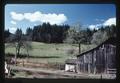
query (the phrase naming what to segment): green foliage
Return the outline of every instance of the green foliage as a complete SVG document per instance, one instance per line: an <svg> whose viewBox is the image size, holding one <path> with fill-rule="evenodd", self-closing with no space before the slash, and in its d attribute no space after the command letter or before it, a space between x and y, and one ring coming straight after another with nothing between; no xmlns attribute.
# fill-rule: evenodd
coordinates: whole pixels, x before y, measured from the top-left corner
<svg viewBox="0 0 120 83"><path fill-rule="evenodd" d="M48 23L43 23L42 25L34 26L33 31L32 40L35 41L49 43L62 43L64 39L65 37L66 39L66 33L69 28L69 25L59 25L53 24L55 25L51 25Z"/></svg>
<svg viewBox="0 0 120 83"><path fill-rule="evenodd" d="M72 55L73 53L74 55L75 49L71 48L67 50L67 53Z"/></svg>
<svg viewBox="0 0 120 83"><path fill-rule="evenodd" d="M116 37L116 26L112 25L113 26L104 26L103 28L103 26L97 30L93 29L95 30L90 30L89 28L83 29L79 29L79 31L74 28L70 28L68 31L66 38L64 41L64 43L75 44L73 43L78 44L78 43L87 44L91 44L92 43L97 45L101 43L107 39L111 37Z"/></svg>
<svg viewBox="0 0 120 83"><path fill-rule="evenodd" d="M8 39L11 34L9 31L9 29L7 30L5 30L4 33L5 42L8 42L9 39Z"/></svg>
<svg viewBox="0 0 120 83"><path fill-rule="evenodd" d="M75 43L74 37L76 33L75 29L70 29L67 31L67 35L65 40L64 38L64 43L72 44Z"/></svg>
<svg viewBox="0 0 120 83"><path fill-rule="evenodd" d="M112 26L108 26L102 27L92 35L92 38L91 43L96 44L98 45L106 40L111 37L116 37L116 26L114 25L110 25Z"/></svg>
<svg viewBox="0 0 120 83"><path fill-rule="evenodd" d="M91 43L98 45L108 39L108 37L107 32L103 31L98 31L94 33L92 38Z"/></svg>
<svg viewBox="0 0 120 83"><path fill-rule="evenodd" d="M25 35L27 40L31 41L33 36L33 30L31 28L27 28L26 31L26 35Z"/></svg>
<svg viewBox="0 0 120 83"><path fill-rule="evenodd" d="M112 26L106 26L105 29L106 33L107 32L108 37L116 37L116 26L114 25L110 25Z"/></svg>
<svg viewBox="0 0 120 83"><path fill-rule="evenodd" d="M70 29L69 28L68 33L65 40L64 39L64 43L75 44L82 43L86 44L84 43L89 43L91 39L92 31L89 30L91 29L81 30L79 28L79 31L77 31L74 29Z"/></svg>

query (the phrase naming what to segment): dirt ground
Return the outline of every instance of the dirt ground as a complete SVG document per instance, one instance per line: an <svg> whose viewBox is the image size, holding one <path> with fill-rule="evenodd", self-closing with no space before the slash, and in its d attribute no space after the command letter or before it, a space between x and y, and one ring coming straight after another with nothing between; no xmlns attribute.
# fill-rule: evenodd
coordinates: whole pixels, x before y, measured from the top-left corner
<svg viewBox="0 0 120 83"><path fill-rule="evenodd" d="M96 75L92 74L90 74L78 73L80 74L72 72L67 72L63 70L48 69L40 68L36 68L32 67L34 68L16 66L11 65L10 68L11 66L12 73L13 71L15 75L11 77L14 78L43 78L41 79L46 78L50 78L48 79L54 78L58 78L56 79L61 78L68 78L72 79L70 78L75 79L115 79L116 77L116 75L104 74L94 74Z"/></svg>

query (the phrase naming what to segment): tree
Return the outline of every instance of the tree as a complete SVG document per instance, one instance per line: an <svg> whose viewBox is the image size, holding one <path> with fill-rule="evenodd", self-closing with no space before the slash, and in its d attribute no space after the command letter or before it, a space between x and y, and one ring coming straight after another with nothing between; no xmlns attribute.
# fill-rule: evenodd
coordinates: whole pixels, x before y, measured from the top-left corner
<svg viewBox="0 0 120 83"><path fill-rule="evenodd" d="M114 25L110 25L112 26L105 26L105 30L107 33L108 37L116 37L116 26Z"/></svg>
<svg viewBox="0 0 120 83"><path fill-rule="evenodd" d="M22 30L21 29L17 29L15 33L15 42L14 40L15 44L14 42L16 50L15 59L15 63L16 65L17 56L20 56L20 50L23 45L23 37Z"/></svg>
<svg viewBox="0 0 120 83"><path fill-rule="evenodd" d="M9 38L9 44L10 42L9 46L15 47L16 52L15 55L14 60L15 58L15 66L17 61L17 56L20 56L20 50L22 46L23 48L23 38L24 40L23 36L22 31L21 29L17 29L15 33L16 34L11 35Z"/></svg>
<svg viewBox="0 0 120 83"><path fill-rule="evenodd" d="M95 32L92 37L91 43L98 45L103 42L107 39L108 39L108 36L106 31L102 31L98 30L100 31Z"/></svg>
<svg viewBox="0 0 120 83"><path fill-rule="evenodd" d="M10 35L9 38L9 43L8 41L9 45L8 43L7 47L10 46L15 47L16 52L15 55L14 60L15 58L15 64L16 66L17 58L18 57L20 56L20 49L23 48L26 50L27 54L27 61L29 57L29 51L32 50L31 42L32 40L31 36L32 30L29 28L28 27L26 34L25 35L23 34L21 29L17 29L15 33L15 34Z"/></svg>
<svg viewBox="0 0 120 83"><path fill-rule="evenodd" d="M26 31L26 35L28 39L29 37L29 40L32 40L33 32L34 31L30 28L27 28Z"/></svg>
<svg viewBox="0 0 120 83"><path fill-rule="evenodd" d="M86 30L86 40L88 44L90 44L92 37L93 33L88 27Z"/></svg>
<svg viewBox="0 0 120 83"><path fill-rule="evenodd" d="M75 29L74 28L70 28L67 32L66 39L64 39L64 43L67 43L72 44L76 42L74 38L75 38L75 34L77 33Z"/></svg>
<svg viewBox="0 0 120 83"><path fill-rule="evenodd" d="M63 43L64 38L65 40L67 30L69 29L69 25L59 25L53 24L55 25L50 25L50 23L43 23L42 25L34 26L33 31L33 36L32 40L40 42L49 43Z"/></svg>
<svg viewBox="0 0 120 83"><path fill-rule="evenodd" d="M4 33L5 42L10 41L8 39L11 34L9 31L9 29L7 30L5 30Z"/></svg>
<svg viewBox="0 0 120 83"><path fill-rule="evenodd" d="M28 59L30 55L29 56L29 51L32 50L32 46L30 41L28 39L26 42L25 40L23 44L25 51L26 49L27 55L27 62L28 60Z"/></svg>

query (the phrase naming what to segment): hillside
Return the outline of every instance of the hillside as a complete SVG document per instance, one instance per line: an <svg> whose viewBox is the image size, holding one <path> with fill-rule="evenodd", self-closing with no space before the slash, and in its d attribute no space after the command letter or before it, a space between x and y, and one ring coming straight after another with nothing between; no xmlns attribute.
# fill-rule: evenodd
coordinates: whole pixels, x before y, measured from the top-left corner
<svg viewBox="0 0 120 83"><path fill-rule="evenodd" d="M46 63L53 62L57 62L64 63L66 59L76 57L73 55L77 55L78 53L78 51L79 49L77 44L70 44L72 45L68 44L53 44L55 43L49 44L37 42L33 42L31 43L32 45L32 50L29 51L30 56L35 57L37 58L29 58L30 61L35 62ZM82 44L81 47L81 52L84 52L91 49L95 47L95 45L86 45ZM8 47L7 45L9 44L5 44L5 53L15 54L15 48L13 47ZM24 54L23 55L27 53L25 50L26 49L21 49L20 52L20 54Z"/></svg>

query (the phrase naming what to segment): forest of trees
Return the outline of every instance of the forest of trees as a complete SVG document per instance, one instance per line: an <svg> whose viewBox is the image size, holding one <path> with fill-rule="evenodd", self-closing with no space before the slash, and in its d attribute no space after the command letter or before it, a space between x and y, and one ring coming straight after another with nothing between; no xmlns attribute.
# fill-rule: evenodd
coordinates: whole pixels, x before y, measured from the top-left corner
<svg viewBox="0 0 120 83"><path fill-rule="evenodd" d="M22 35L22 39L25 39L30 41L34 41L48 43L71 43L69 44L75 43L92 44L97 44L97 45L101 43L110 37L115 37L116 35L116 26L114 25L108 26L104 26L103 28L103 26L97 30L95 29L92 30L88 28L83 29L79 29L79 31L74 28L70 28L72 27L68 25L51 25L48 23L44 23L41 25L35 26L32 28L28 28L27 27L26 32L24 35L21 29L17 29L15 34L10 33L9 30L5 30L5 36L4 34L5 38L5 42L8 42L14 39L15 35L16 35L20 32ZM81 28L80 26L79 28Z"/></svg>
<svg viewBox="0 0 120 83"><path fill-rule="evenodd" d="M66 33L70 27L68 26L70 25L58 25L54 24L56 25L51 25L48 23L43 23L42 25L34 26L33 30L29 28L27 29L26 34L29 36L31 36L33 41L43 42L48 43L62 43L63 41L66 37L66 34L68 33Z"/></svg>
<svg viewBox="0 0 120 83"><path fill-rule="evenodd" d="M83 29L82 30L80 26L77 26L77 28L80 28L76 30L76 26L72 26L72 27L68 25L51 25L48 23L44 23L41 25L35 26L32 28L28 28L26 29L26 33L24 33L24 35L22 30L18 28L14 34L12 33L10 33L9 29L4 31L4 33L5 43L9 44L5 47L10 46L15 47L16 51L15 58L15 63L16 65L16 60L19 55L20 57L20 49L23 48L25 49L27 53L27 57L29 57L29 52L32 48L31 43L32 41L48 43L60 43L75 44L79 44L80 47L80 44L94 44L98 45L104 41L111 37L116 37L116 27L115 25L102 27L97 30L95 29L92 30L88 28Z"/></svg>

